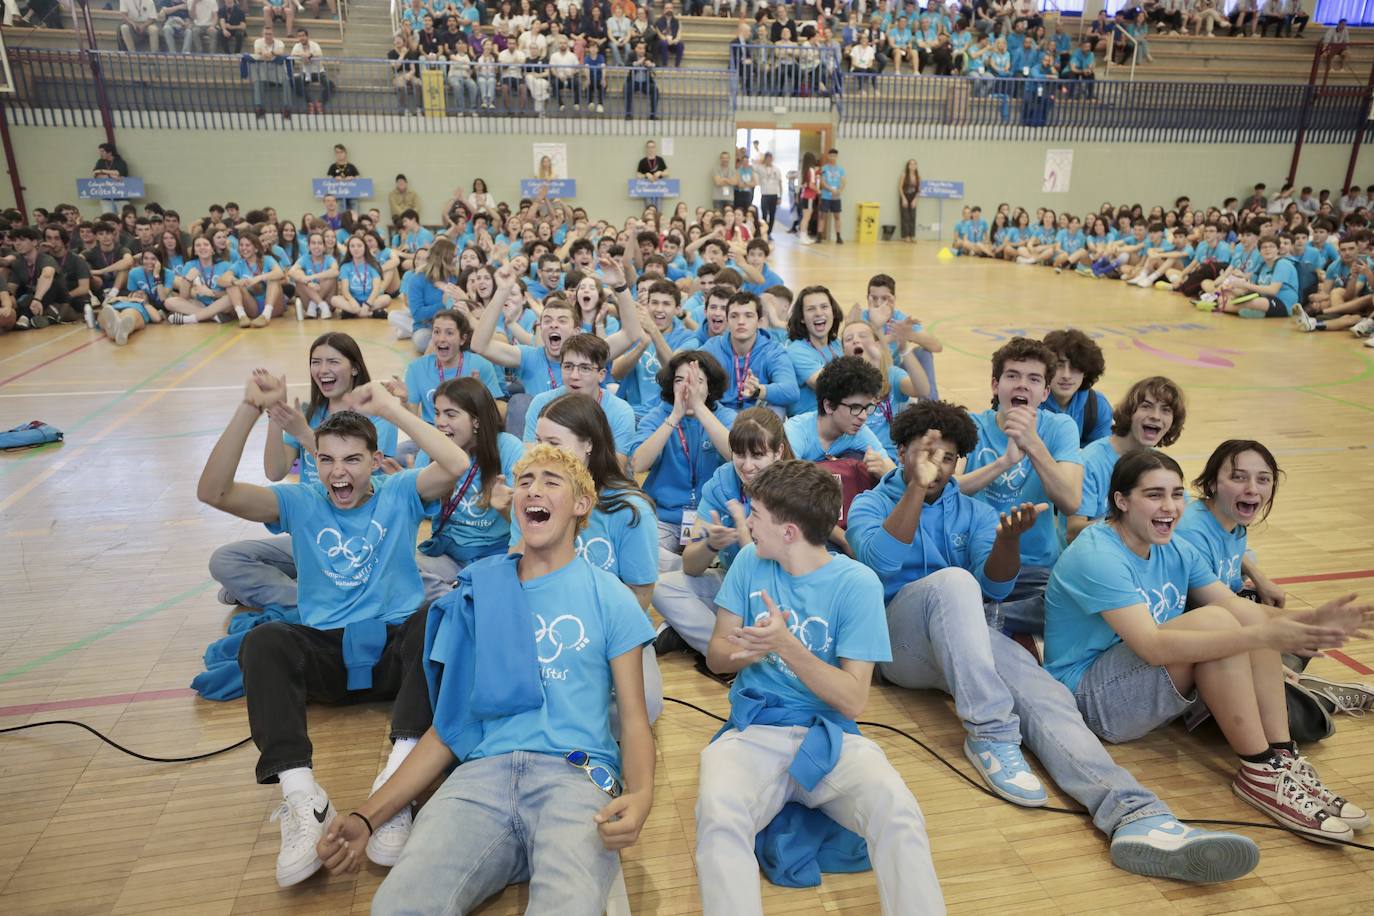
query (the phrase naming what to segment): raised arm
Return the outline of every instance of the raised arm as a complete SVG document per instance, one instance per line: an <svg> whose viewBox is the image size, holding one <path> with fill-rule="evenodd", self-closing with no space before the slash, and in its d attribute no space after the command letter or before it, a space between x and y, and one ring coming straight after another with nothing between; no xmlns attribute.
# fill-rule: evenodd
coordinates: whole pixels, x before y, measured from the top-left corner
<svg viewBox="0 0 1374 916"><path fill-rule="evenodd" d="M494 338L496 326L504 310L504 305L513 291L519 292L510 266L504 266L498 274L498 286L491 300L484 309L473 333L471 349L495 363L508 368L519 367L521 360L521 352L518 346Z"/></svg>
<svg viewBox="0 0 1374 916"><path fill-rule="evenodd" d="M271 376L265 369L257 369L246 385L244 399L236 408L231 420L210 454L198 483L197 497L200 501L217 509L250 521L269 523L277 521L279 514L277 498L269 488L237 482L235 476L248 437L265 407L285 399L286 393L285 381Z"/></svg>
<svg viewBox="0 0 1374 916"><path fill-rule="evenodd" d="M643 335L638 309L629 289L634 280L633 269L623 261L619 262L608 256L603 256L600 260L602 276L615 292L621 326L615 333L608 336L607 342L612 360L635 346Z"/></svg>
<svg viewBox="0 0 1374 916"><path fill-rule="evenodd" d="M382 381L373 381L349 392L345 397L348 408L368 416L377 416L392 423L412 440L432 461L419 472L416 484L421 500L428 501L445 498L452 492L458 478L468 471L471 462L467 453L434 427L408 410L403 403L390 393Z"/></svg>

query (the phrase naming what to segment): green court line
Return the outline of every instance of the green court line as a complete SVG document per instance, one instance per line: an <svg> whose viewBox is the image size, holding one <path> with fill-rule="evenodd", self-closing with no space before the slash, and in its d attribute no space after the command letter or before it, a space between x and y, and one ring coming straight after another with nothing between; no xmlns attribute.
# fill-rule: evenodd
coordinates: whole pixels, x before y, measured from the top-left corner
<svg viewBox="0 0 1374 916"><path fill-rule="evenodd" d="M149 618L205 591L214 584L213 580L206 580L200 584L177 595L171 597L124 620L114 623L53 651L0 674L0 684L20 676L90 645L97 641Z"/></svg>
<svg viewBox="0 0 1374 916"><path fill-rule="evenodd" d="M1374 406L1336 397L1316 390L1312 390L1312 387L1300 387L1295 390L1361 410L1368 412L1374 413Z"/></svg>
<svg viewBox="0 0 1374 916"><path fill-rule="evenodd" d="M73 424L65 427L63 431L65 435L82 428L96 418L104 415L117 405L199 351L216 342L236 328L226 326L187 351L177 356L141 380L107 403L90 412ZM0 480L32 459L61 447L57 443L32 450L10 462L4 468L0 468Z"/></svg>

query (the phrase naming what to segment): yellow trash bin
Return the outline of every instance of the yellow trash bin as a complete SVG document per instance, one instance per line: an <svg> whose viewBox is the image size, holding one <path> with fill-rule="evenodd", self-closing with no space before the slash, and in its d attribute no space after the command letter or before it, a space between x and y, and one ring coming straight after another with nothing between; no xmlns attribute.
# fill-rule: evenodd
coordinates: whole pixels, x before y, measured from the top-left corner
<svg viewBox="0 0 1374 916"><path fill-rule="evenodd" d="M857 225L856 238L859 243L876 243L879 232L880 206L878 202L860 202L857 209Z"/></svg>

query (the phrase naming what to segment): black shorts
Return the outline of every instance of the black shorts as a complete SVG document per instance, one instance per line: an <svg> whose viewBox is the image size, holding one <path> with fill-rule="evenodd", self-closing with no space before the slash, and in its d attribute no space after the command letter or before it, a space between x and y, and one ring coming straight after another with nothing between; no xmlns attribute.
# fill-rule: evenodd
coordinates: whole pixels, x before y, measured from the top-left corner
<svg viewBox="0 0 1374 916"><path fill-rule="evenodd" d="M823 213L841 213L841 199L826 199L822 198L818 200L818 212Z"/></svg>

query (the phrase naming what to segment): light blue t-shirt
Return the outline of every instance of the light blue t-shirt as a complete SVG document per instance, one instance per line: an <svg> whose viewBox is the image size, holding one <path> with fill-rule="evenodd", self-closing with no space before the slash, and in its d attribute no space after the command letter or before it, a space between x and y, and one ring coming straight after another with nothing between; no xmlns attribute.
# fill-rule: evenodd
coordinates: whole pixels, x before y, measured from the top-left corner
<svg viewBox="0 0 1374 916"><path fill-rule="evenodd" d="M598 505L593 511L586 527L576 536L576 553L591 565L611 573L627 585L648 585L657 581L659 544L655 512L649 502L637 494L627 494L622 498L638 511L637 522L628 506L609 513ZM512 518L510 542L513 546L521 540L518 518ZM620 495L620 491L602 491L601 500L605 501Z"/></svg>
<svg viewBox="0 0 1374 916"><path fill-rule="evenodd" d="M881 663L892 660L881 581L871 569L845 556L833 556L823 567L803 576L789 576L776 561L761 559L754 544L739 551L716 597L717 606L742 618L744 626L752 626L767 609L761 594L766 591L780 612L787 615L789 628L810 652L831 666L838 667L841 659ZM814 694L776 654L770 654L740 671L731 688L732 704L741 691L753 689L775 698L788 710L804 713L811 711L834 717L836 710Z"/></svg>
<svg viewBox="0 0 1374 916"><path fill-rule="evenodd" d="M374 284L381 279L380 273L369 264L359 265L352 261L343 264L339 270L339 281L347 287L351 296L360 304L366 303L370 299Z"/></svg>
<svg viewBox="0 0 1374 916"><path fill-rule="evenodd" d="M434 424L436 417L434 398L436 390L443 382L463 377L477 378L493 397L498 400L505 397L498 371L489 360L475 352L462 351L458 366L448 370L440 367L437 354L431 354L414 359L407 367L404 381L407 388L407 403L420 406L422 418L429 424Z"/></svg>
<svg viewBox="0 0 1374 916"><path fill-rule="evenodd" d="M1188 592L1218 580L1199 553L1177 537L1167 544L1151 546L1148 560L1131 551L1110 524L1100 523L1086 528L1064 552L1052 573L1045 596L1045 668L1072 691L1097 658L1122 640L1101 615L1105 612L1140 604L1147 605L1157 626L1184 613Z"/></svg>
<svg viewBox="0 0 1374 916"><path fill-rule="evenodd" d="M429 230L422 227L413 232L403 233L401 240L401 247L412 253L423 247L431 246L435 240L435 235Z"/></svg>
<svg viewBox="0 0 1374 916"><path fill-rule="evenodd" d="M888 373L889 393L878 400L878 407L869 417L866 422L866 427L873 432L890 458L897 460L897 447L892 441L890 431L892 421L908 404L911 400L901 389L901 384L909 378L907 371L899 366L891 366Z"/></svg>
<svg viewBox="0 0 1374 916"><path fill-rule="evenodd" d="M522 344L518 345L521 355L521 360L517 372L526 394L535 395L549 391L562 385L562 374L561 363L550 360L544 348L540 346Z"/></svg>
<svg viewBox="0 0 1374 916"><path fill-rule="evenodd" d="M1041 410L1069 416L1078 428L1080 444L1084 447L1089 443L1110 435L1111 431L1113 408L1106 396L1094 389L1079 389L1070 399L1067 405L1061 407L1052 395L1041 404ZM1096 398L1097 406L1092 429L1086 429L1088 397Z"/></svg>
<svg viewBox="0 0 1374 916"><path fill-rule="evenodd" d="M470 468L471 481L466 474L457 480L452 496L462 495L447 521L433 536L442 543L445 554L460 562L466 563L478 558L505 551L510 535L510 519L492 507L481 505L483 485L481 473L474 458ZM511 434L500 432L498 436L498 449L502 472L507 484L513 488L515 484L513 469L526 450L523 442ZM416 469L422 468L430 463L429 457L421 451L416 457ZM437 524L439 516L437 512L430 522Z"/></svg>
<svg viewBox="0 0 1374 916"><path fill-rule="evenodd" d="M643 351L630 374L622 381L619 391L627 402L638 409L636 414L642 416L645 411L661 401L661 393L657 376L663 364L656 347L652 343ZM696 333L682 324L676 317L669 331L663 335L666 343L674 352L697 349Z"/></svg>
<svg viewBox="0 0 1374 916"><path fill-rule="evenodd" d="M1091 443L1082 449L1081 456L1084 469L1082 496L1078 509L1074 514L1093 519L1103 518L1106 514L1108 495L1112 473L1121 456L1113 446L1111 436Z"/></svg>
<svg viewBox="0 0 1374 916"><path fill-rule="evenodd" d="M734 520L728 508L728 503L732 500L739 502L743 507L747 517L750 510L750 501L743 493L743 485L732 461L728 461L714 472L703 488L701 499L698 508L699 521L714 521L711 513L715 512L723 526L735 528ZM733 540L730 545L723 548L717 553L719 564L722 569L728 569L741 548Z"/></svg>
<svg viewBox="0 0 1374 916"><path fill-rule="evenodd" d="M599 389L599 403L608 421L614 440L617 453L627 456L632 452L635 440L636 421L634 410L626 401L605 389ZM557 398L569 393L567 387L561 386L552 390L538 394L531 401L526 412L523 438L526 443L537 442L536 429L537 421L547 405Z"/></svg>
<svg viewBox="0 0 1374 916"><path fill-rule="evenodd" d="M681 523L684 508L695 508L701 498L703 488L719 466L730 459L718 453L704 427L694 416L683 416L677 432L670 433L658 458L651 467L643 484L645 490L655 502L657 516L660 521L676 525ZM632 447L636 451L666 420L673 408L661 401L640 420ZM712 413L728 430L732 425L737 414L729 407L718 405Z"/></svg>
<svg viewBox="0 0 1374 916"><path fill-rule="evenodd" d="M393 622L405 619L424 603L423 587L415 560L415 546L420 520L437 510L437 503L423 503L417 489L418 470L412 469L392 475L373 476L374 494L358 507L342 511L334 506L321 483L275 485L270 488L277 499L279 521L266 525L273 534L290 533L298 580L298 603L302 624L319 629L337 629L355 621L377 619Z"/></svg>
<svg viewBox="0 0 1374 916"><path fill-rule="evenodd" d="M300 270L309 275L313 275L325 272L338 266L337 261L330 255L326 253L317 263L307 250L296 261L292 267Z"/></svg>
<svg viewBox="0 0 1374 916"><path fill-rule="evenodd" d="M289 447L297 451L300 463L299 472L299 481L303 484L319 481L315 455L301 445L300 441L288 433L283 432L283 441ZM394 457L398 448L399 430L390 421L374 416L367 417L373 424L376 431L378 451L389 457ZM309 426L313 430L320 426L328 415L327 406L308 419Z"/></svg>
<svg viewBox="0 0 1374 916"><path fill-rule="evenodd" d="M854 435L842 435L826 448L821 442L818 430L818 413L812 412L789 418L785 424L785 434L797 459L808 461L819 461L829 457L837 457L849 452L865 454L870 448L884 454L886 450L869 426L862 426Z"/></svg>
<svg viewBox="0 0 1374 916"><path fill-rule="evenodd" d="M582 563L571 562L556 571L521 583L528 605L535 616L535 638L544 700L540 708L483 722L483 736L468 759L491 757L523 751L561 756L574 748L585 751L597 762L620 771L620 752L610 728L610 708L613 684L610 660L653 641L655 631L632 593L611 575Z"/></svg>
<svg viewBox="0 0 1374 916"><path fill-rule="evenodd" d="M1219 580L1235 593L1243 587L1242 560L1247 549L1248 533L1246 526L1237 524L1231 532L1226 532L1203 501L1196 499L1190 501L1176 527L1175 538L1188 543L1200 554Z"/></svg>
<svg viewBox="0 0 1374 916"><path fill-rule="evenodd" d="M838 188L845 175L845 168L832 164L821 165L821 172L820 198L827 200L835 199L836 192L831 190L827 185Z"/></svg>
<svg viewBox="0 0 1374 916"><path fill-rule="evenodd" d="M1261 264L1255 275L1255 284L1260 285L1268 285L1276 282L1280 284L1280 288L1273 298L1282 303L1290 314L1298 301L1298 276L1296 268L1290 258L1277 258L1272 266Z"/></svg>
<svg viewBox="0 0 1374 916"><path fill-rule="evenodd" d="M1007 511L1023 502L1035 504L1050 501L1029 458L1023 454L1017 465L1006 470L974 495L1000 512ZM1082 464L1077 426L1069 416L1037 410L1037 432L1054 461ZM977 446L967 457L964 474L994 462L1006 452L1008 438L998 426L996 408L971 415L979 432ZM1043 512L1019 541L1023 565L1053 566L1059 553L1058 541L1054 533L1053 512Z"/></svg>
<svg viewBox="0 0 1374 916"><path fill-rule="evenodd" d="M788 408L789 415L817 411L817 400L815 390L807 385L807 380L822 369L829 363L843 354L842 348L838 340L829 341L822 350L818 350L809 338L800 340L789 340L784 347L793 369L799 393L797 400Z"/></svg>

